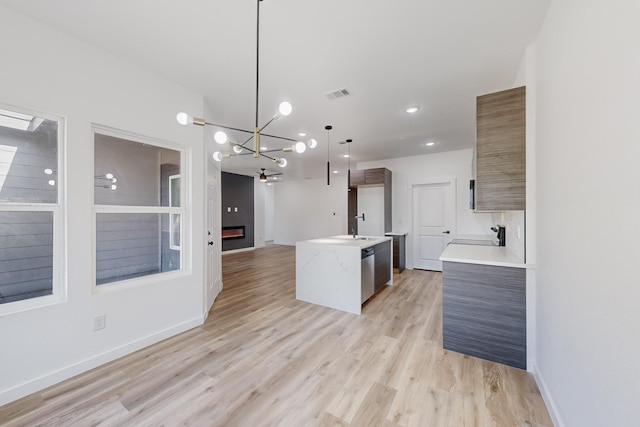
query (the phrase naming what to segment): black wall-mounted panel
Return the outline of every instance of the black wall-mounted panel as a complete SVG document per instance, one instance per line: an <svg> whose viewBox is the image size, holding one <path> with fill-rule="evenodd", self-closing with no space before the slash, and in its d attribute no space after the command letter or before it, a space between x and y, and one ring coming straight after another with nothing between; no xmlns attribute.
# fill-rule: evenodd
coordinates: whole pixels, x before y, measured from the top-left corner
<svg viewBox="0 0 640 427"><path fill-rule="evenodd" d="M222 227L228 227L245 226L245 237L241 239L223 239L222 244L222 250L224 251L254 247L255 243L254 238L255 233L254 226L254 178L225 172L222 172L221 176L222 222Z"/></svg>

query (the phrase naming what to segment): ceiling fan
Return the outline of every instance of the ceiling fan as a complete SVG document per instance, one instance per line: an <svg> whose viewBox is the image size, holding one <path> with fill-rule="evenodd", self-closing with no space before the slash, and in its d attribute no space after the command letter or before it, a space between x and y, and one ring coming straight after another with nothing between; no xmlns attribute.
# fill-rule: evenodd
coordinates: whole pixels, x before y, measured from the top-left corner
<svg viewBox="0 0 640 427"><path fill-rule="evenodd" d="M265 168L261 168L261 172L259 174L259 180L262 182L266 182L270 179L269 178L278 176L282 175L282 173L278 173L268 174L265 173ZM278 178L273 178L273 180L278 180Z"/></svg>

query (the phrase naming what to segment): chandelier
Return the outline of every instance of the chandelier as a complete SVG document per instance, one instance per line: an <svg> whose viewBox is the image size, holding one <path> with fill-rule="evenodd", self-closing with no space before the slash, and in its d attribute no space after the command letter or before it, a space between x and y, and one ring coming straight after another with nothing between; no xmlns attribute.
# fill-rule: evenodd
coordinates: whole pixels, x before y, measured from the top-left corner
<svg viewBox="0 0 640 427"><path fill-rule="evenodd" d="M242 143L231 140L224 130L215 131L214 140L219 144L230 144L233 148L233 153L223 153L219 151L214 152L213 159L220 162L223 158L247 154L244 150L252 153L254 158L264 157L271 160L279 166L284 168L287 164L287 160L283 157L273 157L266 153L281 152L294 152L301 153L305 152L307 147L314 149L317 145L317 141L311 137L307 142L285 137L263 133L266 127L281 117L290 115L292 111L292 105L286 101L280 103L277 113L265 124L260 128L259 123L259 71L260 5L261 0L257 0L256 65L255 123L253 130L244 129L208 122L202 118L193 117L184 112L178 113L176 117L179 124L183 125L212 126L218 128L249 134L251 135ZM282 140L293 144L285 146L284 148L262 151L260 143L261 136ZM252 148L246 145L253 141Z"/></svg>

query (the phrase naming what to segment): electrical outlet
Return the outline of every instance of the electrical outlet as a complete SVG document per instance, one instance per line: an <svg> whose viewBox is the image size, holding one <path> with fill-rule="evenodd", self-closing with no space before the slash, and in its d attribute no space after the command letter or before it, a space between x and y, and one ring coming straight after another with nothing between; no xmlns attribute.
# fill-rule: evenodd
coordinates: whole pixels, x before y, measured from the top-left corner
<svg viewBox="0 0 640 427"><path fill-rule="evenodd" d="M94 331L103 330L106 326L106 314L105 314L94 317L93 328Z"/></svg>

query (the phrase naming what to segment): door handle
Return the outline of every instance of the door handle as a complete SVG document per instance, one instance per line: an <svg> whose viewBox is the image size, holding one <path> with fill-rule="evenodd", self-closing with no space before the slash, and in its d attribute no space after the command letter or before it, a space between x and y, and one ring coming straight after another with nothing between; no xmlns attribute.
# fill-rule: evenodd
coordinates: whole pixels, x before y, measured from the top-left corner
<svg viewBox="0 0 640 427"><path fill-rule="evenodd" d="M209 240L208 245L210 245L210 246L214 244L214 242L210 241Z"/></svg>
<svg viewBox="0 0 640 427"><path fill-rule="evenodd" d="M443 231L442 234L450 234L450 232L448 229L447 231Z"/></svg>

